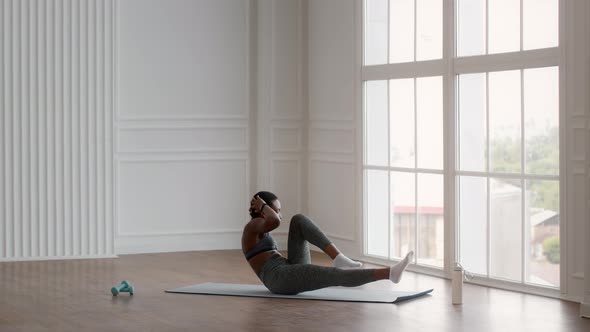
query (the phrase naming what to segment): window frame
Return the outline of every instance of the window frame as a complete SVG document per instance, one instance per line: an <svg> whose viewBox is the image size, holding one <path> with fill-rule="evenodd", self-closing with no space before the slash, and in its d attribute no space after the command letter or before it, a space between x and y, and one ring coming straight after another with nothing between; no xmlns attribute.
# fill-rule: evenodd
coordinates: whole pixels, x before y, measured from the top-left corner
<svg viewBox="0 0 590 332"><path fill-rule="evenodd" d="M443 18L442 59L401 63L365 66L363 61L364 53L364 23L365 1L361 0L357 6L357 63L359 70L357 83L359 120L362 126L359 135L360 159L359 163L360 177L359 183L362 190L362 232L361 255L368 261L386 265L392 261L367 254L367 203L365 151L366 134L364 112L364 82L371 80L385 80L434 76L442 76L443 82L443 162L444 202L444 264L442 269L421 265L411 265L408 270L448 278L451 274L453 263L458 257L459 239L458 200L458 183L460 174L471 175L475 172L462 171L457 168L459 154L457 92L457 75L472 73L484 73L508 70L521 70L521 83L523 69L550 67L557 67L559 75L559 174L555 176L524 176L525 169L521 169L518 179L534 178L559 180L560 218L560 238L564 239L567 220L565 206L566 183L565 122L565 17L565 0L558 0L558 46L550 48L523 50L522 1L520 14L521 18L521 51L460 57L456 56L456 0L443 0ZM562 261L560 265L560 288L552 288L525 283L526 277L520 282L509 281L493 278L477 278L472 283L554 297L560 297L561 290L565 290L565 247L562 240L561 251ZM494 176L487 169L483 178L488 182ZM418 174L422 171L415 167L412 174ZM524 262L524 241L521 254ZM390 39L387 37L388 51ZM387 59L391 59L388 52ZM393 167L386 167L389 171ZM489 242L489 230L487 236Z"/></svg>

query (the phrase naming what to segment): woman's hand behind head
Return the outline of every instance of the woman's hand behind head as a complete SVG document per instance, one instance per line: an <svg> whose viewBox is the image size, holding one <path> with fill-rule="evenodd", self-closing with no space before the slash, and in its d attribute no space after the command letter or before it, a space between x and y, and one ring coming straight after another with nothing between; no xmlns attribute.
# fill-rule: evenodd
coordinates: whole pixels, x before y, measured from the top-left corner
<svg viewBox="0 0 590 332"><path fill-rule="evenodd" d="M261 209L264 204L269 204L263 200L259 195L255 195L257 196L254 196L251 202L251 208L254 208L256 212L260 212Z"/></svg>
<svg viewBox="0 0 590 332"><path fill-rule="evenodd" d="M266 215L262 215L263 211L270 215L279 214L280 212L280 203L277 196L271 192L265 191L260 191L255 194L251 200L250 204L249 213L252 218L266 218ZM274 211L269 211L265 206L267 206Z"/></svg>

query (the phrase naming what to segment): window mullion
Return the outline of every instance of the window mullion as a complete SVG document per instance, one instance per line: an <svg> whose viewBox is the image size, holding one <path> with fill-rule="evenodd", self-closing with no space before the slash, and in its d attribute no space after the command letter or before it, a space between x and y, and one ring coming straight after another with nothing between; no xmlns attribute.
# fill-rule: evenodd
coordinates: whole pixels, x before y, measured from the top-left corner
<svg viewBox="0 0 590 332"><path fill-rule="evenodd" d="M521 177L526 180L542 180L559 181L559 175L549 175L527 174L508 173L496 172L490 172L470 171L458 170L456 173L461 176L484 177L488 176L496 178L511 179L519 178Z"/></svg>
<svg viewBox="0 0 590 332"><path fill-rule="evenodd" d="M456 217L457 198L455 181L456 158L457 154L456 123L455 101L456 90L454 68L454 63L453 59L456 53L456 39L454 36L456 30L456 26L454 0L444 0L443 5L443 61L445 61L445 71L443 75L443 154L444 161L443 190L444 195L443 199L444 213L444 245L445 249L443 269L450 275L454 262L459 261L458 253L459 223Z"/></svg>
<svg viewBox="0 0 590 332"><path fill-rule="evenodd" d="M387 254L388 260L391 260L391 252L392 242L391 231L392 218L391 207L391 171L387 171L388 186L387 191L388 195L387 200L388 211L387 240ZM388 167L391 167L391 122L390 118L391 114L390 91L390 80L387 80L387 144L388 149L387 154L387 163ZM391 62L390 61L390 51L391 47L390 43L391 39L391 26L390 28L391 21L390 8L391 4L391 0L388 0L387 5L387 48L386 52L387 56L387 63Z"/></svg>
<svg viewBox="0 0 590 332"><path fill-rule="evenodd" d="M525 51L473 56L454 58L456 74L477 73L483 72L513 70L527 68L533 68L555 66L559 66L560 56L560 49L556 47L554 48L538 49Z"/></svg>
<svg viewBox="0 0 590 332"><path fill-rule="evenodd" d="M415 253L414 258L414 263L417 264L419 255L418 248L418 230L419 226L418 203L418 175L417 171L418 167L418 134L418 130L417 122L418 124L417 103L417 78L413 78L414 87L413 91L414 95L414 104L413 102L414 110L414 173L414 217L414 234L415 238L414 245L415 245L414 249Z"/></svg>
<svg viewBox="0 0 590 332"><path fill-rule="evenodd" d="M526 251L525 236L526 227L525 218L525 208L526 182L524 179L526 163L525 160L525 137L524 114L524 70L520 70L520 95L521 127L521 174L520 178L521 184L521 256L521 283L525 284L525 270L526 266L525 262L526 258L525 255ZM521 1L521 20L522 18L522 0ZM522 19L521 21L521 38L522 36ZM521 48L522 46L522 39L521 41Z"/></svg>
<svg viewBox="0 0 590 332"><path fill-rule="evenodd" d="M414 0L414 23L414 30L413 32L414 36L413 41L414 45L414 49L413 53L414 62L416 62L417 58L417 1L419 0Z"/></svg>
<svg viewBox="0 0 590 332"><path fill-rule="evenodd" d="M486 5L485 3L486 10L485 21L486 19L485 26L485 54L488 54L489 44L489 0L486 0Z"/></svg>
<svg viewBox="0 0 590 332"><path fill-rule="evenodd" d="M445 62L441 59L434 60L429 60L417 62L400 63L379 65L365 66L361 69L361 77L362 81L371 80L397 79L436 76L444 75L445 69Z"/></svg>
<svg viewBox="0 0 590 332"><path fill-rule="evenodd" d="M390 261L391 259L391 240L391 225L392 221L391 204L391 171L387 170L388 187L387 191L388 195L387 199L388 213L388 218L387 233L388 231L387 240L387 256ZM388 149L387 154L387 161L388 169L391 168L391 124L390 115L391 111L390 94L390 80L387 80L387 145Z"/></svg>
<svg viewBox="0 0 590 332"><path fill-rule="evenodd" d="M386 63L390 63L390 61L391 37L390 32L391 34L391 25L390 27L391 21L391 14L390 16L391 10L390 8L391 4L391 0L388 0L387 5L387 40L386 59Z"/></svg>
<svg viewBox="0 0 590 332"><path fill-rule="evenodd" d="M520 51L523 51L523 13L523 0L520 0Z"/></svg>
<svg viewBox="0 0 590 332"><path fill-rule="evenodd" d="M491 231L490 222L490 202L491 198L490 193L490 177L486 175L486 263L487 277L489 278L491 274L491 257L490 259L491 252L490 229ZM486 84L485 82L486 91L485 95L486 105L485 109L486 115L486 172L490 172L490 157L491 155L490 150L491 150L490 146L489 113L489 75L486 71L485 78Z"/></svg>

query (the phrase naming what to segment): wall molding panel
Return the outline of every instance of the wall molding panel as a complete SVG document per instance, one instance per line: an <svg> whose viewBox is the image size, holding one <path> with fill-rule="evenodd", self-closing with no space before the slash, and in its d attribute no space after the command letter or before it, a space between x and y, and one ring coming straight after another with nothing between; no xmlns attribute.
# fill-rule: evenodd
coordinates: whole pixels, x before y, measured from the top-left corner
<svg viewBox="0 0 590 332"><path fill-rule="evenodd" d="M355 152L355 144L356 137L354 128L325 128L311 127L309 133L310 137L310 141L314 143L309 150L312 153L332 153L353 155Z"/></svg>
<svg viewBox="0 0 590 332"><path fill-rule="evenodd" d="M119 235L117 238L117 253L133 254L144 253L167 252L193 251L198 250L218 250L239 249L241 233L206 233L202 234L192 233L191 234L175 235L170 235L160 234L152 236L131 236Z"/></svg>
<svg viewBox="0 0 590 332"><path fill-rule="evenodd" d="M118 32L118 81L120 96L116 113L117 121L161 121L174 120L179 121L202 120L249 120L250 50L250 5L249 1L217 0L184 1L176 0L126 0L119 2L120 22Z"/></svg>
<svg viewBox="0 0 590 332"><path fill-rule="evenodd" d="M206 127L200 126L186 126L184 127L164 127L156 128L142 127L132 128L120 128L118 134L118 151L122 153L155 153L178 152L239 152L248 151L248 128L244 126L235 127L229 126Z"/></svg>
<svg viewBox="0 0 590 332"><path fill-rule="evenodd" d="M0 260L25 260L79 257L107 257L113 255L113 172L112 125L114 102L114 34L115 0L44 0L1 0L0 4L2 25L2 40L0 44L1 92L0 147Z"/></svg>
<svg viewBox="0 0 590 332"><path fill-rule="evenodd" d="M302 140L302 130L301 125L291 125L291 126L282 124L284 125L273 125L271 135L271 152L285 152L289 153L290 152L297 153L302 152L303 145Z"/></svg>
<svg viewBox="0 0 590 332"><path fill-rule="evenodd" d="M115 249L118 254L196 250L212 250L233 248L240 243L240 236L233 233L240 232L247 219L247 211L250 181L250 165L247 151L242 156L230 153L215 156L209 153L177 154L149 153L139 155L121 154L117 159L117 185L115 193L116 203ZM224 197L223 207L217 205L221 214L210 215L214 208L208 202L210 196Z"/></svg>
<svg viewBox="0 0 590 332"><path fill-rule="evenodd" d="M161 122L166 121L180 121L195 120L193 121L202 120L241 120L248 121L248 114L230 114L226 115L218 114L206 114L184 115L127 115L117 114L117 121L120 122L131 121L129 122L144 121L148 122L153 121Z"/></svg>
<svg viewBox="0 0 590 332"><path fill-rule="evenodd" d="M137 233L133 232L123 233L118 234L119 237L146 237L169 236L186 236L190 235L213 234L222 234L226 233L231 234L238 233L241 235L244 229L213 229L211 230L189 230L169 232L165 231L159 232Z"/></svg>

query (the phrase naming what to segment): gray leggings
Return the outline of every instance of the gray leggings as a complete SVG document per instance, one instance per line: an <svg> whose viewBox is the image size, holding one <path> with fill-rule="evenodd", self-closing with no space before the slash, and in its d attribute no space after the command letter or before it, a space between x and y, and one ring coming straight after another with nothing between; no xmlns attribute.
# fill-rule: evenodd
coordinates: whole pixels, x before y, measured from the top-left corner
<svg viewBox="0 0 590 332"><path fill-rule="evenodd" d="M314 224L312 220L301 214L297 214L291 220L288 239L288 259L277 254L272 257L263 265L259 274L259 278L272 293L281 294L293 294L333 286L355 287L375 281L374 273L375 269L357 269L345 270L332 267L319 266L311 264L310 252L308 242L323 250L332 243L321 230Z"/></svg>

